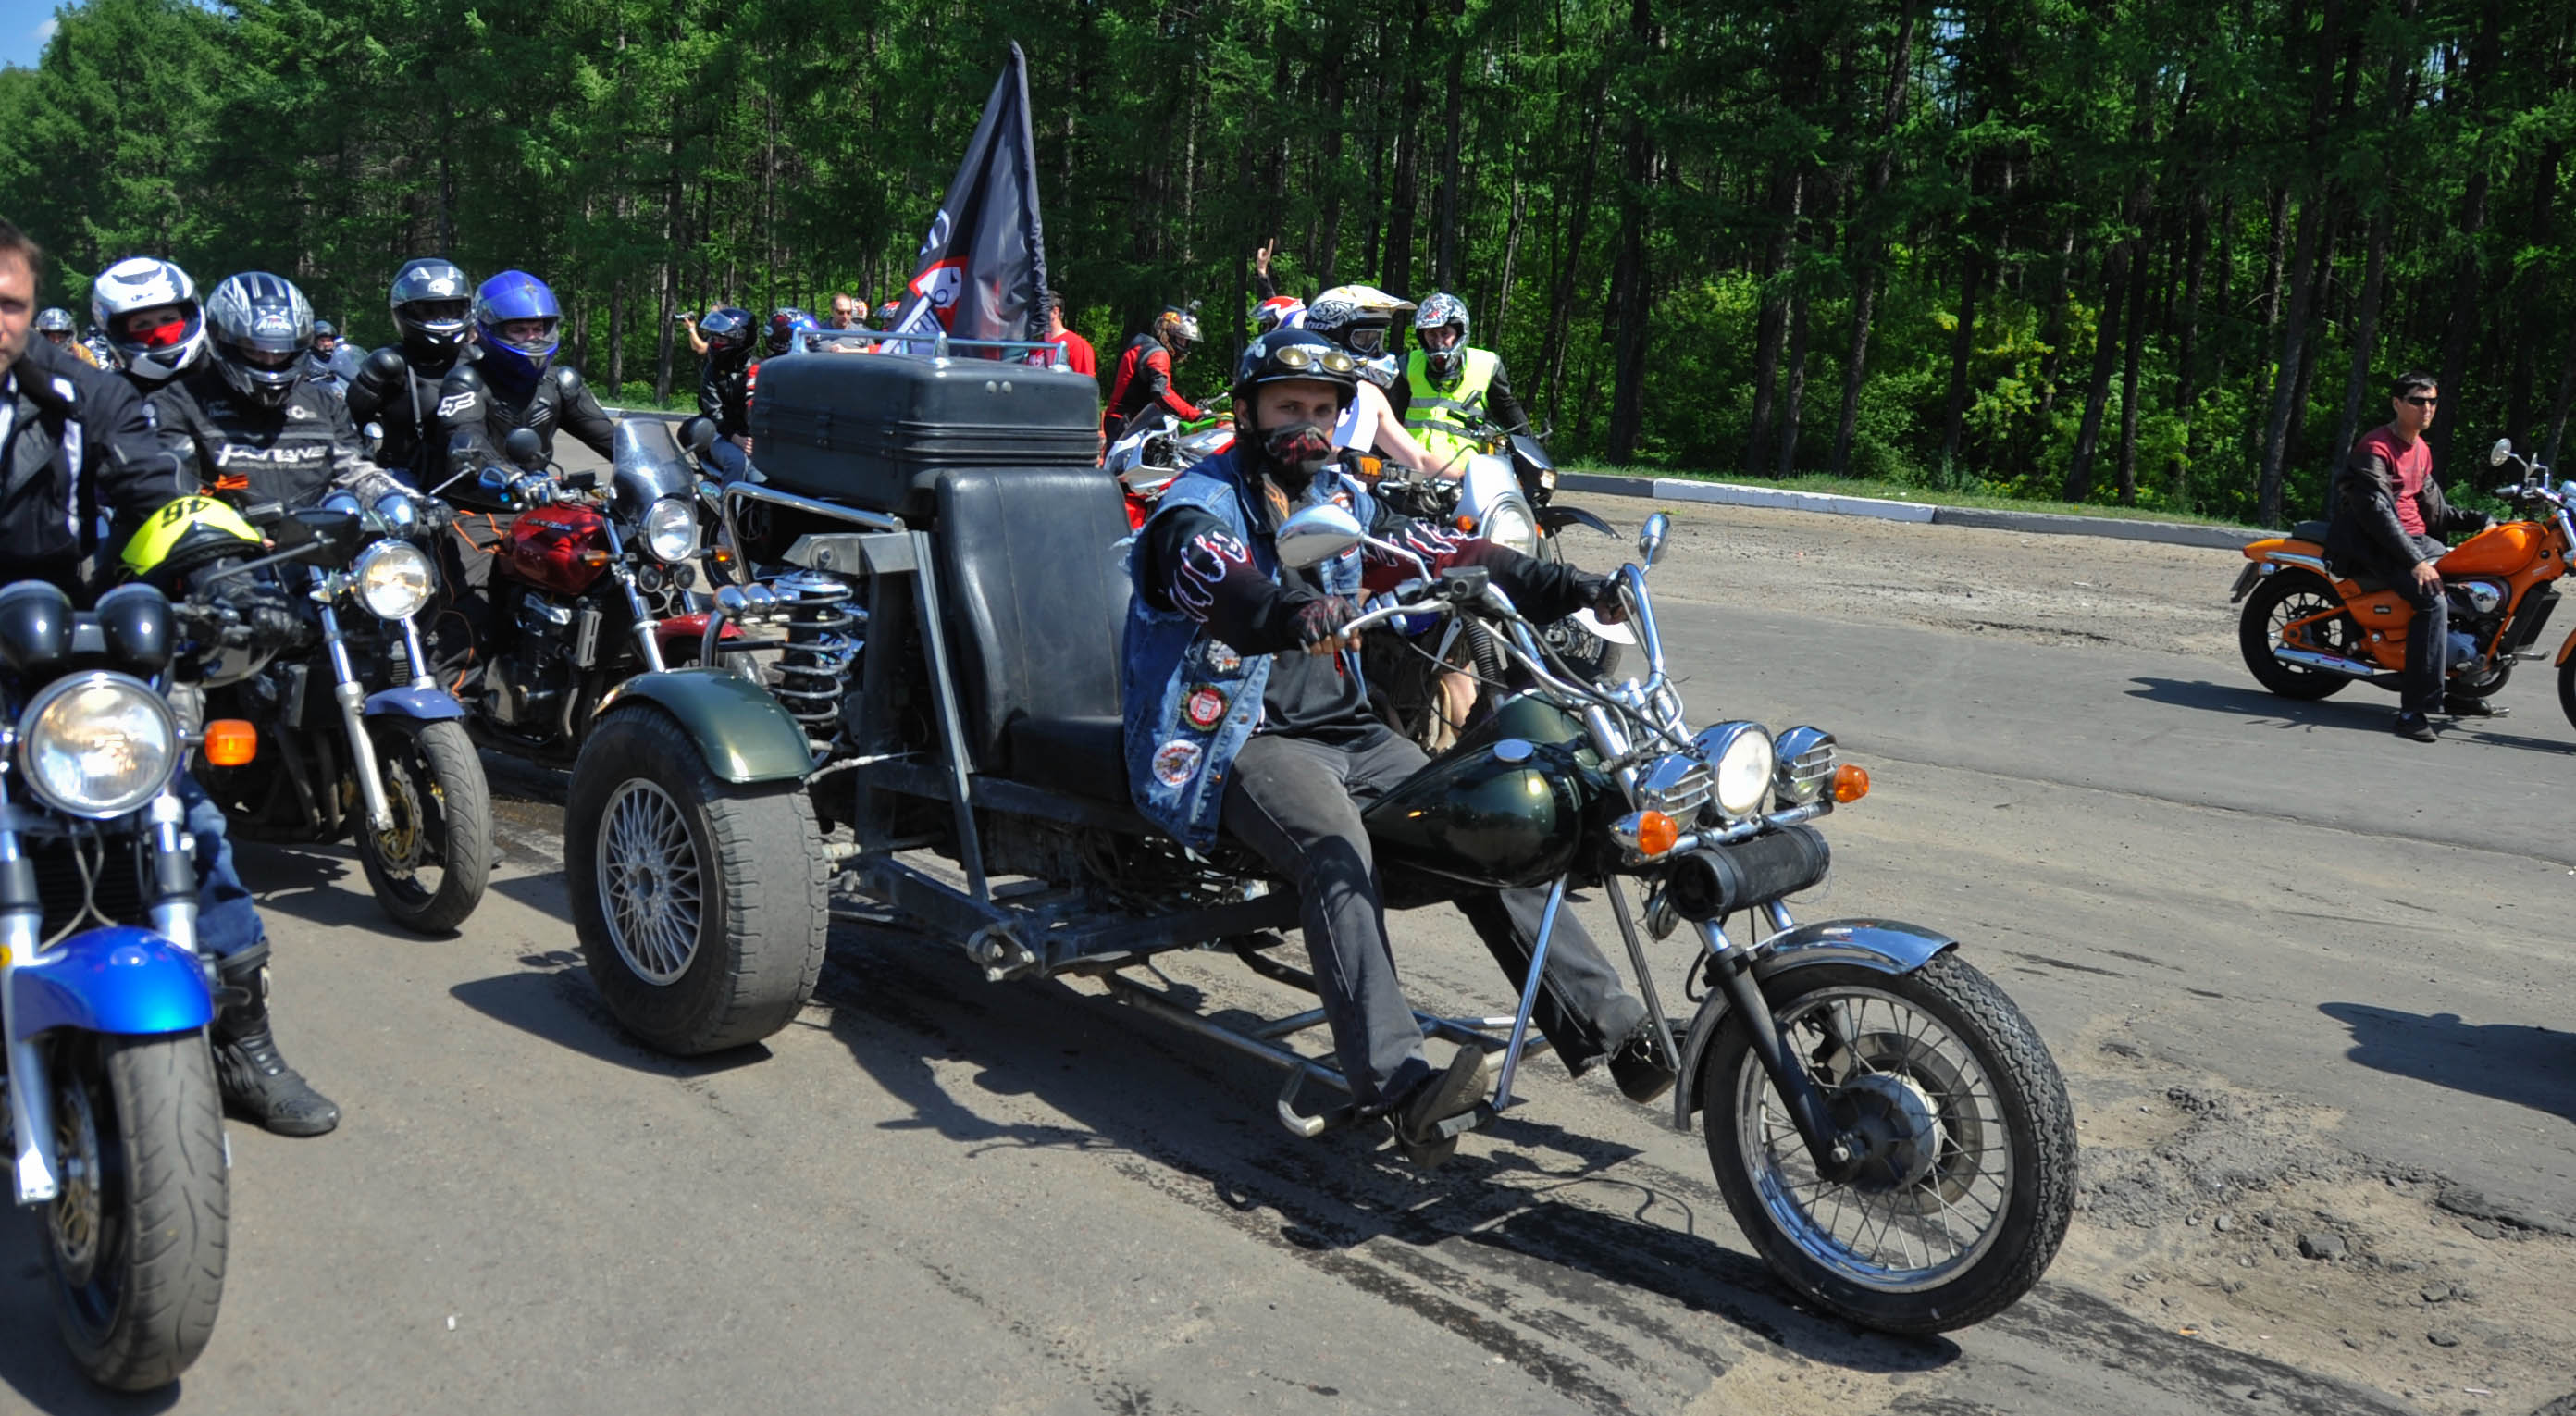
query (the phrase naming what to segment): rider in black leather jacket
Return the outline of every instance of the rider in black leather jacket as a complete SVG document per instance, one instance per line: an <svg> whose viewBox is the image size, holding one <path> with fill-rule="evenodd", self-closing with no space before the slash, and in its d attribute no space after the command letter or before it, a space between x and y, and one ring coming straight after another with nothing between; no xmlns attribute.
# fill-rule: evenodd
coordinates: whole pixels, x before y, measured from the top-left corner
<svg viewBox="0 0 2576 1416"><path fill-rule="evenodd" d="M354 422L379 424L383 434L376 461L425 489L444 479L442 445L431 437L442 381L454 368L469 339L471 302L469 281L462 269L443 259L426 258L410 261L396 274L389 291L389 306L401 340L369 355L347 389L347 404Z"/></svg>

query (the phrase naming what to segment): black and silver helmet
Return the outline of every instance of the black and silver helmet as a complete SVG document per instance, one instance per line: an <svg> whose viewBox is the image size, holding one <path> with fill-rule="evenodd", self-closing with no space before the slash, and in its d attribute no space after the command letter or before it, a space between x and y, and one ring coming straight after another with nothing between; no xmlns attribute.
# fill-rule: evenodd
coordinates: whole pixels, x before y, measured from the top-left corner
<svg viewBox="0 0 2576 1416"><path fill-rule="evenodd" d="M255 403L272 408L284 406L301 376L300 361L312 339L314 315L302 291L283 278L260 271L231 276L218 285L205 302L206 322L215 364L227 383Z"/></svg>
<svg viewBox="0 0 2576 1416"><path fill-rule="evenodd" d="M406 352L417 358L436 359L453 355L464 346L469 331L473 286L461 268L444 259L424 258L407 262L396 275L389 290L389 309Z"/></svg>

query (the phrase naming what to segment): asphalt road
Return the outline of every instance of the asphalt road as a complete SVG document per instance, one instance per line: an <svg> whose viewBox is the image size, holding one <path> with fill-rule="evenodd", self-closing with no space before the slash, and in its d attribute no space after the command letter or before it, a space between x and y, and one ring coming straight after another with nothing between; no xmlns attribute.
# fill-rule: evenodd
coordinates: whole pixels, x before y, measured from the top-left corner
<svg viewBox="0 0 2576 1416"><path fill-rule="evenodd" d="M2398 1367L2361 1368L2363 1341L2217 1340L2196 1309L2160 1314L2121 1297L2128 1238L2088 1211L2051 1281L2009 1314L1943 1341L1879 1339L1799 1311L1761 1269L1716 1197L1702 1140L1544 1062L1525 1075L1528 1100L1429 1179L1350 1137L1298 1142L1269 1119L1276 1075L1120 1009L1084 983L987 985L955 950L845 927L814 1007L766 1046L696 1065L658 1059L619 1035L577 964L553 850L553 779L495 763L510 859L461 939L423 942L383 928L347 851L243 850L276 936L281 1040L348 1114L333 1137L288 1142L236 1125L231 1274L215 1345L176 1389L139 1402L106 1401L85 1387L53 1343L32 1226L0 1223L0 1411L1070 1411L2204 1413L2264 1392L2262 1411L2462 1410ZM2385 697L2285 706L2206 658L2011 642L1967 633L1672 601L1664 618L1694 717L1822 722L1876 773L1876 793L1829 823L1839 869L1801 915L1881 914L1944 928L2032 1014L2067 1069L2096 1145L2181 1077L2310 1117L2325 1143L2473 1190L2533 1223L2576 1221L2576 1041L2563 1021L2572 835L2556 804L2576 736L2527 686L2507 724L2418 750L2387 737ZM1452 917L1404 916L1403 959L1418 1000L1490 1012L1505 994L1482 950ZM1302 1006L1207 955L1170 968L1217 1006ZM2520 1414L2561 1393L2524 1381L2483 1408ZM1677 1001L1687 957L1667 945L1662 985Z"/></svg>

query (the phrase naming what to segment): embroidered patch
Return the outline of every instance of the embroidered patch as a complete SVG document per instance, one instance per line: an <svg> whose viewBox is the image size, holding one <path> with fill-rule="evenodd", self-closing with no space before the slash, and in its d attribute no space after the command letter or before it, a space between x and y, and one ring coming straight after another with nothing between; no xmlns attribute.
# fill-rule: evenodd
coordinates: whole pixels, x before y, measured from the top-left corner
<svg viewBox="0 0 2576 1416"><path fill-rule="evenodd" d="M451 418L474 407L478 400L478 396L471 392L460 392L444 397L437 407L436 414L442 418Z"/></svg>
<svg viewBox="0 0 2576 1416"><path fill-rule="evenodd" d="M1168 787L1179 788L1186 784L1197 767L1201 754L1200 745L1190 742L1176 740L1165 743L1156 749L1152 761L1152 769L1158 780Z"/></svg>
<svg viewBox="0 0 2576 1416"><path fill-rule="evenodd" d="M1189 693L1185 706L1185 716L1191 725L1203 731L1214 727L1223 718L1228 702L1226 695L1212 687L1201 687Z"/></svg>
<svg viewBox="0 0 2576 1416"><path fill-rule="evenodd" d="M1223 641L1211 639L1204 642L1199 652L1202 662L1211 675L1231 675L1241 670L1242 662L1239 654Z"/></svg>

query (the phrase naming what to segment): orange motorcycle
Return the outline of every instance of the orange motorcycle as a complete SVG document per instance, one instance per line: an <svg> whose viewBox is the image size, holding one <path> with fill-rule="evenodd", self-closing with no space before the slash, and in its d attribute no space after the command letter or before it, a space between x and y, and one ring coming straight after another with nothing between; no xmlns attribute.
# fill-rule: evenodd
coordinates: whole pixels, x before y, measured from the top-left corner
<svg viewBox="0 0 2576 1416"><path fill-rule="evenodd" d="M2275 694L2306 701L2328 697L2355 681L2395 690L2405 663L2407 631L2414 612L2398 587L2369 575L2342 575L2325 563L2326 521L2294 525L2291 536L2256 541L2243 549L2249 563L2235 583L2230 601L2243 601L2239 647L2253 676ZM2518 466L2521 479L2496 494L2528 518L2498 525L2467 540L2436 561L2450 599L2450 695L2483 698L2502 688L2517 661L2530 659L2559 597L2554 582L2566 572L2576 536L2569 509L2576 504L2576 480L2551 488L2547 468L2514 452L2509 441L2499 440L2490 451L2490 467ZM2561 708L2576 723L2576 634L2571 634L2556 654Z"/></svg>

